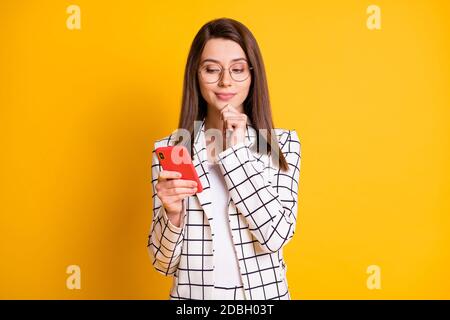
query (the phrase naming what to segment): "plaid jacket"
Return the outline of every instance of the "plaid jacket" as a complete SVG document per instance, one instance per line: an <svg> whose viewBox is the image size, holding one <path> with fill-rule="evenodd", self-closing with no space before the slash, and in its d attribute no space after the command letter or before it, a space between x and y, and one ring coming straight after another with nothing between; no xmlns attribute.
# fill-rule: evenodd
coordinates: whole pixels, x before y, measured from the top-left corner
<svg viewBox="0 0 450 320"><path fill-rule="evenodd" d="M289 172L280 171L273 163L273 158L265 154L256 153L253 148L256 144L256 131L251 125L247 125L246 141L225 150L218 155L221 170L229 190L228 211L233 240L247 300L290 299L286 274L287 267L283 259L282 249L294 235L297 217L297 204L301 156L301 146L296 131L279 129L275 130L281 150L289 165ZM194 140L193 162L204 189L203 192L187 197L184 202L183 218L180 227L174 226L169 220L159 198L156 195L155 186L161 169L154 150L152 156L153 217L148 240L148 249L153 265L161 274L173 276L173 283L169 299L213 299L214 275L214 252L213 245L215 228L213 214L214 207L211 201L211 189L209 183L204 125L204 120ZM155 142L155 147L174 145L174 134Z"/></svg>

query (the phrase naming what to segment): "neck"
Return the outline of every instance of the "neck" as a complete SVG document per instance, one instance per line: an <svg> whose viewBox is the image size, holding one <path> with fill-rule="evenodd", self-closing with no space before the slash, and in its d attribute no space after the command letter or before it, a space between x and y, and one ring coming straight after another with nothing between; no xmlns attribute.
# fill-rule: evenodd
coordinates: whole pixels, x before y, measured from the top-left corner
<svg viewBox="0 0 450 320"><path fill-rule="evenodd" d="M205 119L205 128L206 130L211 129L215 129L222 130L223 125L223 121L220 118L220 111L214 108L208 108L208 110Z"/></svg>

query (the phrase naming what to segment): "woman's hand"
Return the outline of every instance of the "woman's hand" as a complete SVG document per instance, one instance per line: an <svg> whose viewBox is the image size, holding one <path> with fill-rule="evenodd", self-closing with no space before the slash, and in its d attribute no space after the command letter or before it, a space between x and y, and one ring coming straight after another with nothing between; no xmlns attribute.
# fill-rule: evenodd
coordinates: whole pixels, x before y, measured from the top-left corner
<svg viewBox="0 0 450 320"><path fill-rule="evenodd" d="M224 149L245 141L246 128L247 122L247 114L239 112L233 107L228 103L221 111L221 119L223 122L223 134L225 135L224 144Z"/></svg>
<svg viewBox="0 0 450 320"><path fill-rule="evenodd" d="M166 170L159 173L157 185L155 185L156 193L166 211L168 217L174 225L178 227L180 224L180 220L181 216L183 199L196 193L197 189L197 183L194 181L180 179L181 174L175 171L168 171Z"/></svg>

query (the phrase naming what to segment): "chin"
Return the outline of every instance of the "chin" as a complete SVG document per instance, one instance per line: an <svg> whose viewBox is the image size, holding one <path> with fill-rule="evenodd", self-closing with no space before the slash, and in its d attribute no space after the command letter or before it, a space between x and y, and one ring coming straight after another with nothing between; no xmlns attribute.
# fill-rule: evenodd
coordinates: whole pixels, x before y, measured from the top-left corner
<svg viewBox="0 0 450 320"><path fill-rule="evenodd" d="M237 106L242 104L234 99L230 99L232 100L225 101L219 100L215 100L213 104L218 110L221 110L225 105L229 104L233 106Z"/></svg>
<svg viewBox="0 0 450 320"><path fill-rule="evenodd" d="M215 109L220 110L227 104L229 103L232 104L234 103L231 101L227 101L229 102L217 100L215 101L214 101L212 105L213 105Z"/></svg>

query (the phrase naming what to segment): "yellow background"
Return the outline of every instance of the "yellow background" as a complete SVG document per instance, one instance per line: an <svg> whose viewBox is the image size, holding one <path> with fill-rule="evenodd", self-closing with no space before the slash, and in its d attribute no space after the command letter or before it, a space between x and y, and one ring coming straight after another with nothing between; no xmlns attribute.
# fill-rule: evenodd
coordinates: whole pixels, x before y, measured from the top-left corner
<svg viewBox="0 0 450 320"><path fill-rule="evenodd" d="M153 142L174 130L178 120L184 66L191 41L200 27L212 18L229 17L241 21L250 28L259 42L266 65L276 126L297 130L302 143L302 165L297 233L285 250L291 294L294 299L415 299L450 299L450 195L449 191L450 119L450 1L444 1L241 1L11 1L0 1L0 298L117 299L167 299L171 281L152 269L146 246L151 220L150 166ZM73 264L81 266L81 290L67 290L66 285L66 267ZM380 5L382 30L371 30L366 27L367 7L372 4ZM81 7L81 30L68 30L66 9L72 3ZM367 267L374 264L381 267L381 291L366 288Z"/></svg>

